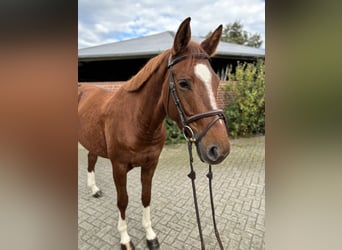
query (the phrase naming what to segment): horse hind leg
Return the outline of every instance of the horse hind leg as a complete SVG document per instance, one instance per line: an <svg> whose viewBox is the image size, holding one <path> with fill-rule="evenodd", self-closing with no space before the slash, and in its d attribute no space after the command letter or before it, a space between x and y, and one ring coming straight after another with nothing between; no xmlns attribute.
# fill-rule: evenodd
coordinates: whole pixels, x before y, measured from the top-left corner
<svg viewBox="0 0 342 250"><path fill-rule="evenodd" d="M95 175L95 165L97 161L98 156L90 152L88 154L88 168L87 181L87 185L90 190L93 197L98 198L102 196L103 196L103 194L101 190L96 186Z"/></svg>
<svg viewBox="0 0 342 250"><path fill-rule="evenodd" d="M152 228L152 224L151 220L150 211L151 189L152 179L154 172L156 166L146 168L142 167L141 170L142 195L141 200L142 198L143 210L142 224L146 231L146 242L149 249L150 250L154 250L159 249L160 245L157 237L155 233Z"/></svg>

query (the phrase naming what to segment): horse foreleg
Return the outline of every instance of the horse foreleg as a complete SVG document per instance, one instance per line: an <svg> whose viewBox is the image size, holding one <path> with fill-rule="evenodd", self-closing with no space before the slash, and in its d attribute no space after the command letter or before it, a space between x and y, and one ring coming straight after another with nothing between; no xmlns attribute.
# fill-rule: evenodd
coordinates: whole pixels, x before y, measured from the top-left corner
<svg viewBox="0 0 342 250"><path fill-rule="evenodd" d="M121 170L125 168L118 167L114 167L113 165L113 172L114 182L116 187L117 193L117 206L120 212L119 217L118 225L117 228L120 233L120 238L121 250L134 250L135 248L128 234L127 229L127 224L125 218L125 213L128 203L128 196L126 187L127 183L127 172Z"/></svg>
<svg viewBox="0 0 342 250"><path fill-rule="evenodd" d="M141 196L143 207L143 212L142 223L146 231L146 239L147 245L150 250L153 249L159 249L159 243L156 235L152 228L151 218L150 213L151 188L152 183L152 179L156 165L155 163L155 165L148 167L142 167L141 170L142 195L142 198Z"/></svg>
<svg viewBox="0 0 342 250"><path fill-rule="evenodd" d="M88 172L87 181L87 185L90 189L93 197L98 198L102 196L102 191L96 186L95 175L94 168L95 170L95 165L97 161L98 156L90 152L88 154Z"/></svg>

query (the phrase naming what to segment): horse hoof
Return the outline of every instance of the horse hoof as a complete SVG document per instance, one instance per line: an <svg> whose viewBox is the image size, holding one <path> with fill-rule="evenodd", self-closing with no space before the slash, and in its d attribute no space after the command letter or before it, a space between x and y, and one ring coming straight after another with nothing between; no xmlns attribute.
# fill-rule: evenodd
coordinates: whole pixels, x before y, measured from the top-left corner
<svg viewBox="0 0 342 250"><path fill-rule="evenodd" d="M121 244L121 250L135 250L135 247L133 243L132 242L131 240L130 242L129 242L125 244Z"/></svg>
<svg viewBox="0 0 342 250"><path fill-rule="evenodd" d="M146 240L147 244L149 250L155 250L159 249L160 245L159 246L159 242L157 238L150 240Z"/></svg>
<svg viewBox="0 0 342 250"><path fill-rule="evenodd" d="M93 197L98 198L102 197L103 195L102 191L101 190L97 191L94 195L93 193Z"/></svg>

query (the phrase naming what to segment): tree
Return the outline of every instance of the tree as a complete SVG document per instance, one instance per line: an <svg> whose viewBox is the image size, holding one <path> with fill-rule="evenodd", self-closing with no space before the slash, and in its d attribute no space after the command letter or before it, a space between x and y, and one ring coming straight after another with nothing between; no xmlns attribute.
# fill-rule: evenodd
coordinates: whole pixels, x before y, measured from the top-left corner
<svg viewBox="0 0 342 250"><path fill-rule="evenodd" d="M259 48L263 42L261 39L261 35L256 33L252 34L243 29L243 26L240 21L235 21L234 23L230 23L226 25L223 29L221 40L225 42L235 43L238 44ZM207 36L211 35L211 31Z"/></svg>

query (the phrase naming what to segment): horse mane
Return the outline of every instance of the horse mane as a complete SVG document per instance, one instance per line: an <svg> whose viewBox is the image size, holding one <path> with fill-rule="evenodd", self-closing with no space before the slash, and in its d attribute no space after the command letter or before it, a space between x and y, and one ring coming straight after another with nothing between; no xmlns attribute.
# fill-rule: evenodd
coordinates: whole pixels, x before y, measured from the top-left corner
<svg viewBox="0 0 342 250"><path fill-rule="evenodd" d="M165 56L169 50L168 50L150 59L142 69L134 76L123 85L124 89L130 92L138 91L150 78L159 68L160 67Z"/></svg>
<svg viewBox="0 0 342 250"><path fill-rule="evenodd" d="M150 78L159 68L160 67L165 56L167 54L172 50L170 49L150 59L142 69L134 76L123 85L123 88L127 91L131 92L138 91ZM198 43L194 41L190 41L187 47L186 48L188 54L193 54L206 53L202 47ZM190 58L189 63L193 63L194 59ZM174 55L176 57L180 55ZM185 52L184 50L183 53Z"/></svg>

